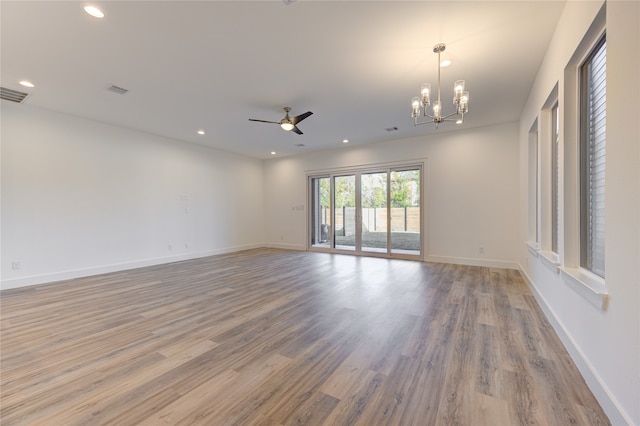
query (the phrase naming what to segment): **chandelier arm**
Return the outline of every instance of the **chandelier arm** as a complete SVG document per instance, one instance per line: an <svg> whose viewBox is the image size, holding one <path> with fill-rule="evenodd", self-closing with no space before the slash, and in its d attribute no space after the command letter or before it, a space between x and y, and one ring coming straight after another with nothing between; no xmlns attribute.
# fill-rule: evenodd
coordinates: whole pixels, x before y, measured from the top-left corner
<svg viewBox="0 0 640 426"><path fill-rule="evenodd" d="M454 113L451 113L447 115L442 117L443 121L444 120L455 115L461 115L457 112L452 112ZM449 120L452 121L454 120Z"/></svg>
<svg viewBox="0 0 640 426"><path fill-rule="evenodd" d="M418 121L418 119L416 118L414 118L414 126L416 126L425 124L429 124L438 123L435 121L435 117L428 116L432 119L431 120L425 121Z"/></svg>

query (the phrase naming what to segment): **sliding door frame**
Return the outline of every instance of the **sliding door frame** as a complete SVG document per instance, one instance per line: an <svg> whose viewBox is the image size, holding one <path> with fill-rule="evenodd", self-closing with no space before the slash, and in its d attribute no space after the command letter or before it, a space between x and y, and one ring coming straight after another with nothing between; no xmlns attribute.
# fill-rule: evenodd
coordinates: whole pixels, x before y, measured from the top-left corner
<svg viewBox="0 0 640 426"><path fill-rule="evenodd" d="M372 164L343 168L316 170L306 171L306 180L308 213L306 217L306 247L307 251L313 251L354 255L359 256L393 258L423 261L426 255L425 243L426 239L426 216L425 207L426 159L419 160ZM419 211L420 233L419 241L420 253L417 255L393 252L392 248L391 225L391 173L418 169L420 173L419 186ZM386 172L387 176L386 230L387 236L386 253L382 252L362 250L362 214L361 175L365 174ZM355 245L354 250L347 250L336 248L335 240L334 177L355 175L356 194L355 211ZM328 246L313 245L311 234L313 223L310 215L314 215L312 198L314 197L312 186L313 179L328 178L330 182L330 204L329 208L331 219Z"/></svg>

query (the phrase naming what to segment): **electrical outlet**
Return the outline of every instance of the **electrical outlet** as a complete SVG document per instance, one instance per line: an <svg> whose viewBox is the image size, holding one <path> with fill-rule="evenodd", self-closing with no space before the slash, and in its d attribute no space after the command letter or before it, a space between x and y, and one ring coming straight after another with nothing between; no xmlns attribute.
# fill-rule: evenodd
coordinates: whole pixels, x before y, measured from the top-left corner
<svg viewBox="0 0 640 426"><path fill-rule="evenodd" d="M13 261L11 264L11 269L14 270L19 270L21 269L21 265L19 261Z"/></svg>
<svg viewBox="0 0 640 426"><path fill-rule="evenodd" d="M483 246L479 247L479 252L480 254L484 254L485 252L485 247L481 247Z"/></svg>
<svg viewBox="0 0 640 426"><path fill-rule="evenodd" d="M190 248L188 243L185 243L184 245L185 249L186 249Z"/></svg>
<svg viewBox="0 0 640 426"><path fill-rule="evenodd" d="M173 250L173 247L170 243L168 246L168 250L171 251Z"/></svg>

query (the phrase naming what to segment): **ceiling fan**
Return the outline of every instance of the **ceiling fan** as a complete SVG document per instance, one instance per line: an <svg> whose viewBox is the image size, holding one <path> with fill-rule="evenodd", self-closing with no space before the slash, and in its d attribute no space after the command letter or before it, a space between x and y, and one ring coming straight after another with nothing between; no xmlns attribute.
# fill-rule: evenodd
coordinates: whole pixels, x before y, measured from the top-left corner
<svg viewBox="0 0 640 426"><path fill-rule="evenodd" d="M291 109L290 107L284 107L285 116L280 122L262 120L256 119L249 119L249 121L268 123L279 124L281 128L287 131L292 131L300 135L304 134L297 126L297 124L308 117L314 113L310 111L308 111L292 118L288 115Z"/></svg>

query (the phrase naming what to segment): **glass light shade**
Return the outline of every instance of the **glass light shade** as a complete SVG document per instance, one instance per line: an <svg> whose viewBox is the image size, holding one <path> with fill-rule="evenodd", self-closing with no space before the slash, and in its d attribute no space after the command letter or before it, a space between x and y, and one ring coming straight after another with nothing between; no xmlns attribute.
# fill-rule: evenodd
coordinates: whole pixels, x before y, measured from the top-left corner
<svg viewBox="0 0 640 426"><path fill-rule="evenodd" d="M289 122L282 122L281 124L281 128L287 131L289 131L293 129L294 127L294 125Z"/></svg>
<svg viewBox="0 0 640 426"><path fill-rule="evenodd" d="M411 101L412 112L411 116L414 117L418 117L420 113L420 98L418 97L413 97Z"/></svg>
<svg viewBox="0 0 640 426"><path fill-rule="evenodd" d="M454 84L454 92L453 103L455 104L459 103L463 92L464 92L464 88L465 82L464 80L457 80Z"/></svg>
<svg viewBox="0 0 640 426"><path fill-rule="evenodd" d="M441 115L441 108L440 101L435 101L433 104L433 111L434 117L439 118Z"/></svg>
<svg viewBox="0 0 640 426"><path fill-rule="evenodd" d="M470 92L466 91L462 93L460 100L460 112L463 113L469 112L468 111L469 93Z"/></svg>
<svg viewBox="0 0 640 426"><path fill-rule="evenodd" d="M430 100L431 86L429 83L425 83L421 85L421 90L422 102L423 106L427 106L430 104Z"/></svg>

